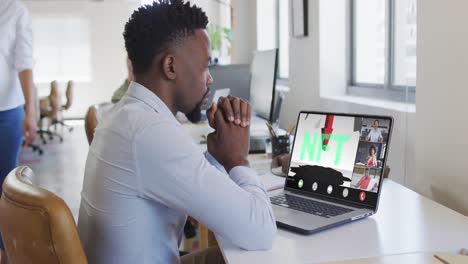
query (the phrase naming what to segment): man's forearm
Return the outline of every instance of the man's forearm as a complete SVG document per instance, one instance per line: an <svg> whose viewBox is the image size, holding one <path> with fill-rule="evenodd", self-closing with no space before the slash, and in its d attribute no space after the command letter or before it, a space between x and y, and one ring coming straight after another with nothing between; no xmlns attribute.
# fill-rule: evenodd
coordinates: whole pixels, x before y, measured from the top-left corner
<svg viewBox="0 0 468 264"><path fill-rule="evenodd" d="M25 99L25 107L26 115L31 117L35 116L36 109L35 104L36 96L36 92L33 81L33 74L32 70L31 71L30 69L19 72L19 77L21 85Z"/></svg>

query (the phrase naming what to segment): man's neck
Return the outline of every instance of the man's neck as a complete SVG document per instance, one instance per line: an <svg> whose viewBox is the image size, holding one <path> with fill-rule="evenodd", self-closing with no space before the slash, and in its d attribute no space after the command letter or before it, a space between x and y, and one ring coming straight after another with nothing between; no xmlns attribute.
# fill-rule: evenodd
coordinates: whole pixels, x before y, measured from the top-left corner
<svg viewBox="0 0 468 264"><path fill-rule="evenodd" d="M175 102L174 102L172 94L170 93L171 89L168 85L168 84L161 80L154 80L142 77L138 77L140 78L135 78L135 80L133 80L146 88L156 95L166 105L173 114L175 116L178 110L177 110Z"/></svg>

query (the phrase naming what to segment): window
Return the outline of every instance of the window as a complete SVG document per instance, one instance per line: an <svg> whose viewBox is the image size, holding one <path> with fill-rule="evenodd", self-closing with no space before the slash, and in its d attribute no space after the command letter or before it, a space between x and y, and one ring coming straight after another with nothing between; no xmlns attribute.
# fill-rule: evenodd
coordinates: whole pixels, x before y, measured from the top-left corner
<svg viewBox="0 0 468 264"><path fill-rule="evenodd" d="M351 36L350 40L351 52L351 81L348 93L359 95L382 97L388 99L402 101L415 101L416 81L416 0L353 0L351 6Z"/></svg>
<svg viewBox="0 0 468 264"><path fill-rule="evenodd" d="M279 29L278 27L279 35L279 78L287 79L289 75L289 17L288 0L279 0L279 10L278 14L279 18Z"/></svg>
<svg viewBox="0 0 468 264"><path fill-rule="evenodd" d="M33 21L34 36L35 80L39 83L48 83L53 80L61 82L72 80L79 82L91 82L91 58L90 35L90 27L89 22L86 18L74 17L36 17Z"/></svg>
<svg viewBox="0 0 468 264"><path fill-rule="evenodd" d="M279 48L279 58L278 77L281 79L287 79L289 72L289 17L288 0L257 0L257 46L258 50L263 50Z"/></svg>

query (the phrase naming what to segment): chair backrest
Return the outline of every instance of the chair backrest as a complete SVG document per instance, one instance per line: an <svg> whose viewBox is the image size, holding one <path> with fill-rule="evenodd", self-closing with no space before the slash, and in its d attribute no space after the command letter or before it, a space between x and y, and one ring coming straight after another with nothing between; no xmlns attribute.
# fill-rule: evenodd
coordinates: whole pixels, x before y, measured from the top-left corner
<svg viewBox="0 0 468 264"><path fill-rule="evenodd" d="M94 135L94 131L97 125L97 121L96 114L97 110L96 109L96 105L93 105L89 107L85 116L85 130L88 142L89 146L90 145L93 139Z"/></svg>
<svg viewBox="0 0 468 264"><path fill-rule="evenodd" d="M73 100L73 85L74 85L73 81L69 81L67 85L66 92L66 104L62 107L66 110L67 110L72 106Z"/></svg>
<svg viewBox="0 0 468 264"><path fill-rule="evenodd" d="M87 112L85 116L85 129L88 142L90 145L93 139L95 129L99 122L99 120L105 112L109 111L113 104L108 102L97 104L96 104L89 107Z"/></svg>
<svg viewBox="0 0 468 264"><path fill-rule="evenodd" d="M48 117L52 120L57 120L60 109L60 103L61 99L56 80L51 83L51 89L49 97L50 111L48 114Z"/></svg>
<svg viewBox="0 0 468 264"><path fill-rule="evenodd" d="M75 223L71 213L64 201L53 193L32 184L31 180L33 173L30 168L23 166L15 169L7 176L3 184L3 193L0 199L0 227L7 255L10 263L48 263L52 264L73 263L87 263L86 257L82 247Z"/></svg>

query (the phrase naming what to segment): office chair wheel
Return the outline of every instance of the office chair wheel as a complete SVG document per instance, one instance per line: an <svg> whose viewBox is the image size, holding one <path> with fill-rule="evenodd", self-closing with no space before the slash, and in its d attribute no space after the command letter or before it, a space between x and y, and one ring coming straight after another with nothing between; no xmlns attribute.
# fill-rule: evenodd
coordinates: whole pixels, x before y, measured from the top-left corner
<svg viewBox="0 0 468 264"><path fill-rule="evenodd" d="M47 142L45 139L42 139L42 141L44 145L48 143Z"/></svg>
<svg viewBox="0 0 468 264"><path fill-rule="evenodd" d="M71 127L68 129L70 133L71 132L72 132L74 128L75 127Z"/></svg>
<svg viewBox="0 0 468 264"><path fill-rule="evenodd" d="M53 140L53 136L51 135L49 135L49 140Z"/></svg>
<svg viewBox="0 0 468 264"><path fill-rule="evenodd" d="M63 138L61 136L60 139L59 139L61 143L63 142Z"/></svg>
<svg viewBox="0 0 468 264"><path fill-rule="evenodd" d="M39 149L41 150L38 151L39 155L43 155L43 150Z"/></svg>

